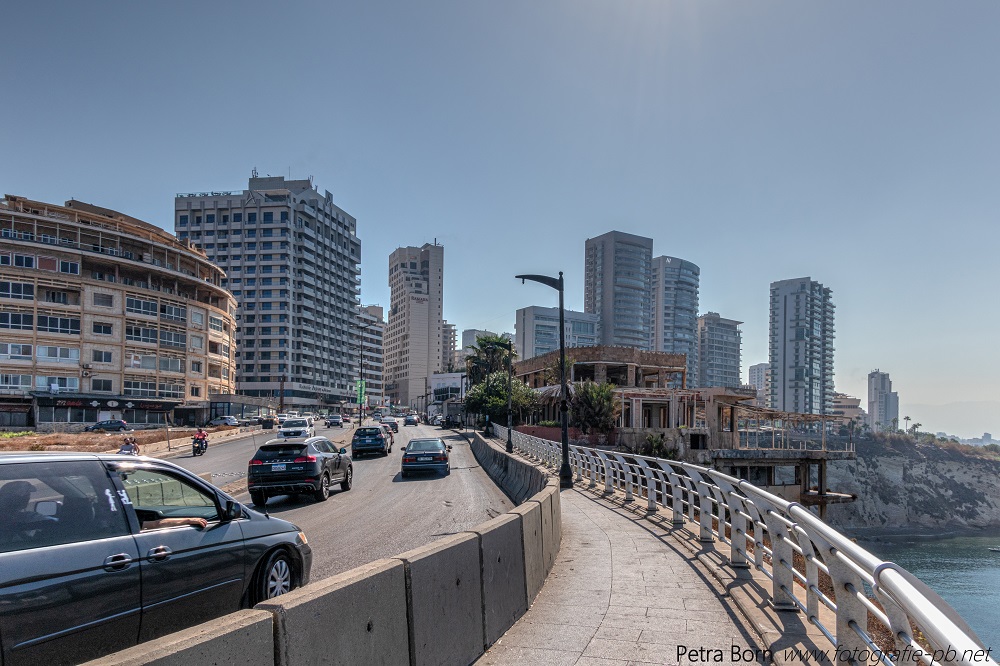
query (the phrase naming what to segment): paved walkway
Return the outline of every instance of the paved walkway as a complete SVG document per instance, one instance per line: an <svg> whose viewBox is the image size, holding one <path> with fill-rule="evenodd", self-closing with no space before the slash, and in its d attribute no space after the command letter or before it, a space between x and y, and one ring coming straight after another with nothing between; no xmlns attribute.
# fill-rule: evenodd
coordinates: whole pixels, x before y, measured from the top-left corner
<svg viewBox="0 0 1000 666"><path fill-rule="evenodd" d="M746 651L737 660L731 659L734 644L741 650L759 650L757 639L744 628L745 621L730 605L719 582L669 533L669 523L662 527L578 487L562 491L562 540L560 553L543 587L530 609L476 664L524 666L528 664L605 666L635 664L671 664L699 662L761 663Z"/></svg>

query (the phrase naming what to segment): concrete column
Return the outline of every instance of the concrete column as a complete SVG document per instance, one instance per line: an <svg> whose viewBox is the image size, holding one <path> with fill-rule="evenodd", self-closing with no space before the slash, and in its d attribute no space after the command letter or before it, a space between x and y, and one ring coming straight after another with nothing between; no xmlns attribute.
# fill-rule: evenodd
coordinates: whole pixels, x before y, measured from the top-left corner
<svg viewBox="0 0 1000 666"><path fill-rule="evenodd" d="M668 381L668 375L666 371L660 368L657 373L657 379L656 388L666 388Z"/></svg>
<svg viewBox="0 0 1000 666"><path fill-rule="evenodd" d="M603 384L607 383L607 367L604 363L599 363L594 365L595 382L599 384Z"/></svg>
<svg viewBox="0 0 1000 666"><path fill-rule="evenodd" d="M636 387L636 367L631 364L627 364L627 375L626 382L629 387Z"/></svg>

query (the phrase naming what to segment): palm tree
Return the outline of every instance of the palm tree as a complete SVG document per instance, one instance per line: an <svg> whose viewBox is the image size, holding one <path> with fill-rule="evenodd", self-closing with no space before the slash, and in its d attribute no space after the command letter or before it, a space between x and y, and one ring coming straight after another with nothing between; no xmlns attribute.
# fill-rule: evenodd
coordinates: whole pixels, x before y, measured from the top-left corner
<svg viewBox="0 0 1000 666"><path fill-rule="evenodd" d="M477 344L468 346L469 353L466 359L467 371L470 387L483 381L492 373L502 371L507 372L509 355L511 366L517 356L511 343L507 338L497 335L486 335L476 337Z"/></svg>
<svg viewBox="0 0 1000 666"><path fill-rule="evenodd" d="M907 416L906 415L903 419L906 425L907 426L903 429L907 431L909 430L908 426L911 419L911 417Z"/></svg>
<svg viewBox="0 0 1000 666"><path fill-rule="evenodd" d="M910 431L912 435L916 436L918 429L918 428L922 426L922 423L914 422L914 423Z"/></svg>

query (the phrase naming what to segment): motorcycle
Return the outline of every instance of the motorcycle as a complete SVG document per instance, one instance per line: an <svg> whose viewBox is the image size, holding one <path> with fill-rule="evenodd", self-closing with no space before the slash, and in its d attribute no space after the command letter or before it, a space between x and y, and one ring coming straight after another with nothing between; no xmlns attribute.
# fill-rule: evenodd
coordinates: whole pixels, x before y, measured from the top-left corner
<svg viewBox="0 0 1000 666"><path fill-rule="evenodd" d="M203 455L207 449L207 439L196 437L192 439L192 455L195 456Z"/></svg>
<svg viewBox="0 0 1000 666"><path fill-rule="evenodd" d="M125 455L139 456L138 448L136 446L129 444L123 444L120 448L117 453Z"/></svg>

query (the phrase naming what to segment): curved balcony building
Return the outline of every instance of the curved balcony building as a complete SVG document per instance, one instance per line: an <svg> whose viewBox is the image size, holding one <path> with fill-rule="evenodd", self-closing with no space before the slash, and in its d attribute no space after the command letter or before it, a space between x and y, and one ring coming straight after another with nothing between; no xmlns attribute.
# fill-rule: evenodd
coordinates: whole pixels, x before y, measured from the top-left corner
<svg viewBox="0 0 1000 666"><path fill-rule="evenodd" d="M195 410L207 409L210 394L235 394L235 297L222 285L225 274L200 251L156 226L114 211L74 200L60 206L8 195L0 203L0 427L35 426L38 430L71 429L100 420L121 418L137 426L160 424L178 417L191 421Z"/></svg>

